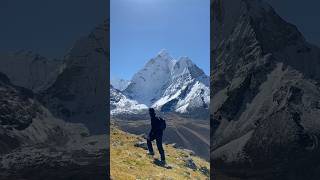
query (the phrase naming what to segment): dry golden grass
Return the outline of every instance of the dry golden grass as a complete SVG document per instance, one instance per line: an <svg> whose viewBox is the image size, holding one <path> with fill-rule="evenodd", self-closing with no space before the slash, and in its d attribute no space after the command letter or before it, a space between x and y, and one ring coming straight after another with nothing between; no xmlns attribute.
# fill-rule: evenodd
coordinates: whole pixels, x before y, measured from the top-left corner
<svg viewBox="0 0 320 180"><path fill-rule="evenodd" d="M153 158L148 156L146 150L134 146L134 144L142 139L141 137L124 132L112 126L110 136L111 136L110 151L110 163L111 179L116 180L158 180L156 179L167 180L175 179L179 180L188 179L197 180L208 179L210 178L206 176L198 169L201 167L205 167L209 170L209 164L208 162L197 157L191 156L191 157L198 168L197 170L193 170L189 168L185 167L183 159L190 156L188 152L175 148L171 145L163 145L166 153L166 160L169 165L173 169L167 169L163 167L158 166L153 163ZM159 157L157 150L154 144L154 148L156 155L155 157Z"/></svg>

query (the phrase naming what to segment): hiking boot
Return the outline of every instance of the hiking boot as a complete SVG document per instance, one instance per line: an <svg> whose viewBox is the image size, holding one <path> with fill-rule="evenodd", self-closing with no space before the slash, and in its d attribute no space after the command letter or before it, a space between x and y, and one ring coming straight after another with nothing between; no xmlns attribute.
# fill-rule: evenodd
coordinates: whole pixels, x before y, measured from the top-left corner
<svg viewBox="0 0 320 180"><path fill-rule="evenodd" d="M161 166L167 169L172 169L172 166L168 165L165 160L161 160L160 162Z"/></svg>
<svg viewBox="0 0 320 180"><path fill-rule="evenodd" d="M154 156L154 153L152 152L148 152L147 155L152 156Z"/></svg>
<svg viewBox="0 0 320 180"><path fill-rule="evenodd" d="M163 166L166 166L167 164L165 160L162 160L160 161Z"/></svg>

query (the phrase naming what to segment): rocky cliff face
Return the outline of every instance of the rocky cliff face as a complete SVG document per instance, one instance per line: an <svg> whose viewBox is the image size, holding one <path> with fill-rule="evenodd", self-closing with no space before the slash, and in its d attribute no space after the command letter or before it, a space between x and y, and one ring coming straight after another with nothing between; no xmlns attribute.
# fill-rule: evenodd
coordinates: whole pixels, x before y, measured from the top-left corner
<svg viewBox="0 0 320 180"><path fill-rule="evenodd" d="M77 41L66 57L66 64L63 72L59 75L54 83L47 89L41 92L40 99L49 109L53 114L69 122L76 122L85 124L92 133L102 133L106 132L108 112L106 108L108 95L107 91L108 85L107 80L109 76L107 73L107 65L109 54L108 36L107 21L104 24L98 27L88 36Z"/></svg>
<svg viewBox="0 0 320 180"><path fill-rule="evenodd" d="M248 177L262 179L291 179L294 175L296 179L307 178L311 179L315 177L319 152L318 141L320 126L320 109L318 105L320 101L319 71L320 67L320 50L306 41L294 25L288 23L281 19L270 6L259 0L213 0L211 7L213 11L212 16L213 43L212 50L211 99L212 103L211 110L212 114L211 123L211 155L212 161L216 168L224 169L228 173L242 177Z"/></svg>

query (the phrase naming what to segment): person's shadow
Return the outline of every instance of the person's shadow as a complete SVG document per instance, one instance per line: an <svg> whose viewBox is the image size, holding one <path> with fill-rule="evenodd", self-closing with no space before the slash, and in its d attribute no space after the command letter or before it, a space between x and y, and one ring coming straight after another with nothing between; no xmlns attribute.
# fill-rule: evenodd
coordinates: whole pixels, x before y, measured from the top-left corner
<svg viewBox="0 0 320 180"><path fill-rule="evenodd" d="M166 169L172 169L172 167L168 165L163 164L161 160L160 162L160 160L156 158L157 159L154 159L153 163L158 166L162 167Z"/></svg>

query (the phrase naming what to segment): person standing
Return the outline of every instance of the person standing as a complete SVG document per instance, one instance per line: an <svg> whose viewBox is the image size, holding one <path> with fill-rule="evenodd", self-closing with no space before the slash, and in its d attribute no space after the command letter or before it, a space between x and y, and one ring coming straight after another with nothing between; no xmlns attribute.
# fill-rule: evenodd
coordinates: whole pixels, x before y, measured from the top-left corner
<svg viewBox="0 0 320 180"><path fill-rule="evenodd" d="M161 118L156 116L155 110L153 108L149 108L149 112L151 120L151 130L150 130L148 138L147 137L148 154L153 156L154 154L152 143L153 140L156 140L157 147L160 154L161 160L161 162L164 166L166 164L165 157L165 153L162 144L163 132L166 127L166 125L165 120L164 120Z"/></svg>

